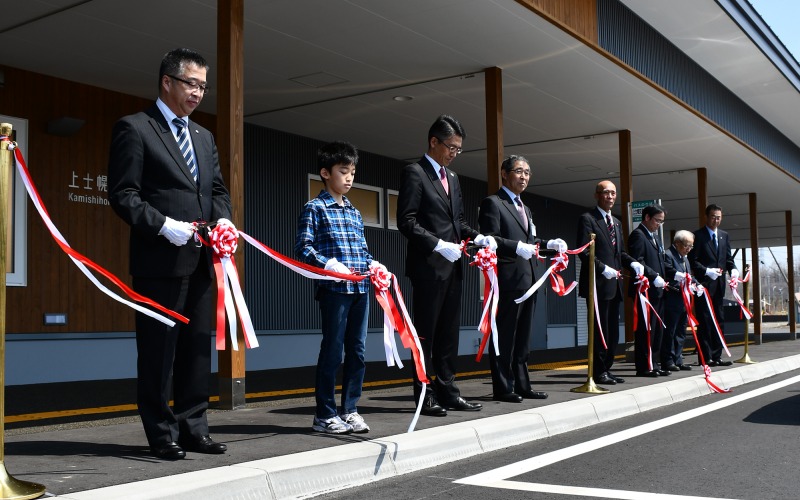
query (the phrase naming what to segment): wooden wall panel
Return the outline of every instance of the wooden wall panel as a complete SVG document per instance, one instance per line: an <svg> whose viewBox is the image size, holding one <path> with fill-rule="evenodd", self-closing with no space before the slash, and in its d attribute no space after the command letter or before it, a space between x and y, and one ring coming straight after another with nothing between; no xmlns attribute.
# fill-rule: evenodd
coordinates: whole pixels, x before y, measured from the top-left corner
<svg viewBox="0 0 800 500"><path fill-rule="evenodd" d="M597 17L597 5L596 0L516 0L521 4L532 9L575 33L594 44L598 44Z"/></svg>
<svg viewBox="0 0 800 500"><path fill-rule="evenodd" d="M97 177L106 174L111 131L114 122L122 116L140 111L151 105L154 100L135 97L4 66L5 84L0 90L0 113L28 120L28 150L23 152L35 183L52 219L71 246L129 283L128 266L128 227L116 216L108 205L80 203L68 199L70 192L107 198L107 193L97 190ZM24 287L9 287L7 293L7 333L109 332L133 330L133 311L109 298L90 283L53 241L32 204L28 201L28 284ZM47 122L61 117L70 117L86 120L83 126L74 136L62 137L47 133ZM67 326L43 326L44 312L67 313ZM191 117L213 131L214 116L197 112ZM87 173L91 190L85 189ZM158 76L153 74L154 93Z"/></svg>

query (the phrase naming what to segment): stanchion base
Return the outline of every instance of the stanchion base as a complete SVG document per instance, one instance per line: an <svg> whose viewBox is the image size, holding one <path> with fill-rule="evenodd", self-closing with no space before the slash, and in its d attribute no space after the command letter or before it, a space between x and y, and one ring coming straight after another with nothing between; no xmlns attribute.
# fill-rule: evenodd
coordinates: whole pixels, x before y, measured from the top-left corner
<svg viewBox="0 0 800 500"><path fill-rule="evenodd" d="M0 461L0 499L5 500L24 500L38 498L44 494L46 490L44 486L39 484L16 479L8 474L3 463Z"/></svg>
<svg viewBox="0 0 800 500"><path fill-rule="evenodd" d="M734 361L736 363L751 364L758 363L756 362L751 360L749 356L750 355L746 353L743 357L739 359Z"/></svg>
<svg viewBox="0 0 800 500"><path fill-rule="evenodd" d="M570 389L571 392L582 393L601 394L605 394L610 392L609 390L598 386L594 382L592 377L589 377L586 382L582 386Z"/></svg>

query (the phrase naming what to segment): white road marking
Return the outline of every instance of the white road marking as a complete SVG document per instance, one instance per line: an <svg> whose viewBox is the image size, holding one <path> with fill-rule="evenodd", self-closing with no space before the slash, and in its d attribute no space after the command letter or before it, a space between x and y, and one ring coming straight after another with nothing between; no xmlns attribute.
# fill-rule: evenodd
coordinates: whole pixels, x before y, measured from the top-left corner
<svg viewBox="0 0 800 500"><path fill-rule="evenodd" d="M643 498L664 499L689 498L708 498L699 497L676 496L641 492L629 492L618 490L609 490L513 481L507 481L508 478L515 477L564 460L633 438L751 399L799 382L800 375L782 381L697 408L656 421L647 423L639 426L524 460L455 481L456 483L480 486L550 493L579 494L586 496L639 500Z"/></svg>

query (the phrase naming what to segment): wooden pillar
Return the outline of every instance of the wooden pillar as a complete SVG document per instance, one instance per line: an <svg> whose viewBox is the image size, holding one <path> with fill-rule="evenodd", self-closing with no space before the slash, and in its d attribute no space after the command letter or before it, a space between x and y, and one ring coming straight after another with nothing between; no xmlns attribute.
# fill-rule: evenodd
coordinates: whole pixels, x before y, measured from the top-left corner
<svg viewBox="0 0 800 500"><path fill-rule="evenodd" d="M760 261L758 257L759 252L758 235L757 200L757 193L749 193L749 212L750 234L750 244L752 255L751 275L753 304L753 312L754 344L762 344L762 311L760 277Z"/></svg>
<svg viewBox="0 0 800 500"><path fill-rule="evenodd" d="M617 188L618 196L621 207L621 218L622 231L626 244L631 231L631 204L633 196L632 181L632 160L631 131L621 129L618 133L619 147L619 164L620 184ZM634 306L634 301L627 293L623 293L624 301L626 361L633 361L633 353L632 349L634 338L633 324ZM632 274L632 269L622 269L623 274Z"/></svg>
<svg viewBox="0 0 800 500"><path fill-rule="evenodd" d="M221 169L231 196L232 206L232 222L239 228L244 227L243 164L243 39L244 0L218 0L217 39L217 128L216 139ZM234 352L227 341L227 350L218 352L219 407L230 410L245 407L245 356L243 334L238 331L240 350ZM243 283L244 271L244 245L240 245L235 256L240 279Z"/></svg>
<svg viewBox="0 0 800 500"><path fill-rule="evenodd" d="M791 337L796 340L797 339L796 324L797 320L796 316L797 304L795 298L795 290L793 246L792 212L788 209L785 213L786 235L787 263L788 299L787 307L789 308L788 320Z"/></svg>
<svg viewBox="0 0 800 500"><path fill-rule="evenodd" d="M502 184L500 170L504 155L503 146L503 114L502 91L502 70L497 67L485 68L485 98L486 104L487 184L488 194L493 194L499 190Z"/></svg>
<svg viewBox="0 0 800 500"><path fill-rule="evenodd" d="M697 189L698 213L699 227L704 227L706 224L705 209L708 205L707 188L707 170L704 166L697 169Z"/></svg>

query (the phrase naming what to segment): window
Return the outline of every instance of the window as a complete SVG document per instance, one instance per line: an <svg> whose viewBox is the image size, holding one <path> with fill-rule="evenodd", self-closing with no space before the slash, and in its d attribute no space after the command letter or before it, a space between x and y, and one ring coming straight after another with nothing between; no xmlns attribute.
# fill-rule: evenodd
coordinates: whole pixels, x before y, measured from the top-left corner
<svg viewBox="0 0 800 500"><path fill-rule="evenodd" d="M387 190L387 208L388 212L387 217L387 228L389 229L398 230L397 221L397 205L399 192L395 190Z"/></svg>
<svg viewBox="0 0 800 500"><path fill-rule="evenodd" d="M383 227L383 194L382 189L376 187L355 183L346 195L350 201L361 213L363 221L365 226L378 227ZM313 199L320 191L324 189L324 185L319 175L309 174L309 186L308 199Z"/></svg>
<svg viewBox="0 0 800 500"><path fill-rule="evenodd" d="M27 203L27 194L21 178L14 166L7 172L2 173L8 176L9 196L8 205L2 209L7 215L6 222L7 226L6 243L6 285L11 286L27 286L27 261L26 257L27 239L27 221L26 217ZM13 138L17 143L23 155L27 156L27 139L28 121L20 118L0 115L0 123L11 123L13 132Z"/></svg>

